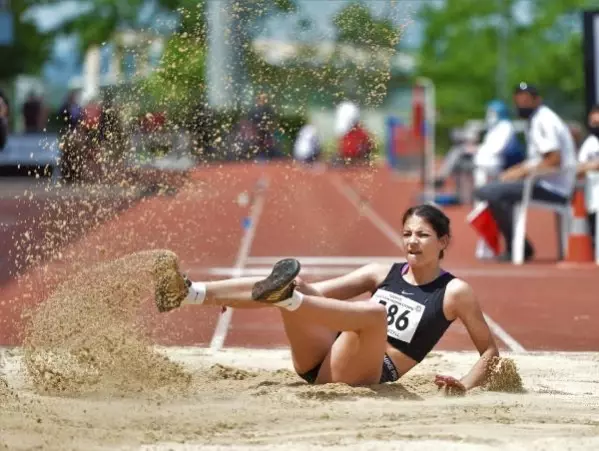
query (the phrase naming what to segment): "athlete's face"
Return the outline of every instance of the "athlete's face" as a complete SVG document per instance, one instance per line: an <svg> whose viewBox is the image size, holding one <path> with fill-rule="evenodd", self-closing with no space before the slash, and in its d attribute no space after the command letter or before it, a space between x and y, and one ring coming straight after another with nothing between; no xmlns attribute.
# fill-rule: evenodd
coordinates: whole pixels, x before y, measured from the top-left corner
<svg viewBox="0 0 599 451"><path fill-rule="evenodd" d="M403 229L403 245L408 263L412 266L421 266L438 262L441 251L447 247L448 241L448 237L438 237L432 226L425 219L413 215L406 220Z"/></svg>

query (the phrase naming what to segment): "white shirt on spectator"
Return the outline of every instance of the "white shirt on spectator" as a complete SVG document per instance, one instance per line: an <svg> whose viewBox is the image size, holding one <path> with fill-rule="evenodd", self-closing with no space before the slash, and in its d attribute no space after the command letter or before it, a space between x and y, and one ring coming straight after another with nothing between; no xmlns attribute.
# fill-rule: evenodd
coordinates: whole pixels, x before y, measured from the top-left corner
<svg viewBox="0 0 599 451"><path fill-rule="evenodd" d="M306 161L315 156L315 154L319 151L320 143L316 127L310 124L306 124L301 128L295 141L293 155L296 160L302 161Z"/></svg>
<svg viewBox="0 0 599 451"><path fill-rule="evenodd" d="M478 167L493 173L498 172L502 166L502 154L507 145L515 133L515 128L510 120L501 120L491 127L485 135L483 141L478 148L474 157L474 164Z"/></svg>
<svg viewBox="0 0 599 451"><path fill-rule="evenodd" d="M575 142L566 123L553 111L545 105L541 105L532 116L527 132L528 156L530 164L539 164L545 154L554 151L559 151L561 155L561 168L574 167L576 162ZM573 170L571 174L550 174L539 177L539 183L544 188L567 197L570 195L575 179L575 174Z"/></svg>
<svg viewBox="0 0 599 451"><path fill-rule="evenodd" d="M579 151L578 156L578 163L586 163L594 160L599 159L599 138L593 135L589 135L585 140L582 145Z"/></svg>

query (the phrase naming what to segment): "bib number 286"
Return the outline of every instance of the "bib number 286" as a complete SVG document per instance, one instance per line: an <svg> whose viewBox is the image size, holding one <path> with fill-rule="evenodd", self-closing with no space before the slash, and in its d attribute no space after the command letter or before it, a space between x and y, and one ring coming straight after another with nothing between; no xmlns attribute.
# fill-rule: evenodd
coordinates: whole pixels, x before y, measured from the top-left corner
<svg viewBox="0 0 599 451"><path fill-rule="evenodd" d="M387 312L387 335L391 337L405 342L410 343L418 327L424 312L425 306L411 299L399 294L385 290L378 289L372 299L385 307Z"/></svg>
<svg viewBox="0 0 599 451"><path fill-rule="evenodd" d="M394 326L396 330L402 331L408 328L409 324L409 316L410 310L403 310L403 312L399 315L400 308L396 304L392 304L387 307L387 301L383 300L378 301L386 308L387 312L387 322L388 326Z"/></svg>

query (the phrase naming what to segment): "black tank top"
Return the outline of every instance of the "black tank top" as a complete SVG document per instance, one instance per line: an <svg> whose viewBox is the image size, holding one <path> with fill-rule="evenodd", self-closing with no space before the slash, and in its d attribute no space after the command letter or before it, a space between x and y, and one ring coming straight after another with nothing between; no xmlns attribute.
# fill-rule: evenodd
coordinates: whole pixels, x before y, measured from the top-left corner
<svg viewBox="0 0 599 451"><path fill-rule="evenodd" d="M373 300L382 304L387 310L387 341L395 348L420 363L424 358L435 346L452 322L446 319L443 310L444 298L447 285L455 276L445 271L437 278L428 284L417 286L409 284L404 280L403 275L408 268L406 263L395 263L392 267L385 279L377 288L373 296Z"/></svg>

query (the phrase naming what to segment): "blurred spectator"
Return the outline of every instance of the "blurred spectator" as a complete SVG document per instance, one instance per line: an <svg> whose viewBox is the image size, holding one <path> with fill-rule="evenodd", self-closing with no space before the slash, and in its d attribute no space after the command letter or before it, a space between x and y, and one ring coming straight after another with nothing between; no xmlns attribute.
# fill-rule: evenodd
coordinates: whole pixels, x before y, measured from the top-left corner
<svg viewBox="0 0 599 451"><path fill-rule="evenodd" d="M59 130L61 154L60 163L62 176L64 180L69 181L78 178L81 172L83 161L84 138L79 129L79 125L82 119L82 109L79 102L79 93L76 89L69 92L65 101L59 108L58 114L61 124Z"/></svg>
<svg viewBox="0 0 599 451"><path fill-rule="evenodd" d="M335 118L335 132L339 139L338 157L334 163L359 163L368 162L374 149L374 144L372 139L367 131L362 125L360 121L360 112L359 107L352 102L346 101L338 105Z"/></svg>
<svg viewBox="0 0 599 451"><path fill-rule="evenodd" d="M300 130L294 144L293 155L295 159L304 163L311 163L316 162L321 158L322 148L316 127L312 124L305 124Z"/></svg>
<svg viewBox="0 0 599 451"><path fill-rule="evenodd" d="M123 126L117 107L115 103L114 94L108 92L104 95L99 122L99 139L106 151L110 153L114 159L118 161L123 155L125 148L126 135Z"/></svg>
<svg viewBox="0 0 599 451"><path fill-rule="evenodd" d="M578 162L577 171L578 175L582 175L589 171L595 171L599 170L599 105L595 105L590 111L588 117L588 135L581 147L578 154Z"/></svg>
<svg viewBox="0 0 599 451"><path fill-rule="evenodd" d="M517 164L521 163L525 158L525 153L519 141L507 107L504 103L498 100L494 100L488 104L485 121L487 131L481 145L474 149L474 161L475 170L480 170L484 175L485 179L497 177L501 171L506 170Z"/></svg>
<svg viewBox="0 0 599 451"><path fill-rule="evenodd" d="M62 123L61 130L64 133L75 130L78 126L82 118L82 109L79 100L79 91L73 90L69 92L64 103L60 106L58 115Z"/></svg>
<svg viewBox="0 0 599 451"><path fill-rule="evenodd" d="M4 150L8 136L8 125L9 111L8 102L6 97L2 91L0 91L0 150Z"/></svg>
<svg viewBox="0 0 599 451"><path fill-rule="evenodd" d="M256 157L270 159L282 156L282 153L277 149L275 136L276 122L276 113L269 101L269 96L265 93L259 93L256 99L256 105L250 111L248 115L249 120L255 128L256 140Z"/></svg>
<svg viewBox="0 0 599 451"><path fill-rule="evenodd" d="M478 137L470 133L466 135L464 141L453 147L448 154L440 170L440 174L435 181L436 188L444 185L448 177L458 172L470 172L474 169L475 186L479 186L485 183L489 179L495 178L502 171L523 161L525 157L525 153L519 141L507 107L501 100L493 100L487 106L485 120L485 133L482 142L478 144Z"/></svg>
<svg viewBox="0 0 599 451"><path fill-rule="evenodd" d="M31 91L22 107L22 112L25 128L25 133L40 133L43 129L45 120L44 107L41 97L37 95L36 91Z"/></svg>
<svg viewBox="0 0 599 451"><path fill-rule="evenodd" d="M558 171L575 164L575 144L568 127L558 115L543 103L543 99L536 88L525 83L520 83L514 91L514 99L520 117L528 121L527 139L528 143L528 159L502 172L499 176L499 181L489 183L475 191L475 198L486 202L505 240L507 251L498 258L504 261L510 261L512 254L513 206L522 200L524 184L524 179L536 171L541 170L546 175L540 175L534 183L531 195L533 199L546 202L562 204L568 203L572 184L569 174ZM530 241L525 241L525 259L530 260L535 253Z"/></svg>
<svg viewBox="0 0 599 451"><path fill-rule="evenodd" d="M589 134L583 143L578 154L577 176L582 177L589 171L599 171L599 105L595 105L590 111L588 117L588 130ZM596 213L593 213L588 216L589 226L591 231L595 230ZM595 239L594 233L591 233L591 236ZM595 246L598 244L594 242L593 245Z"/></svg>

